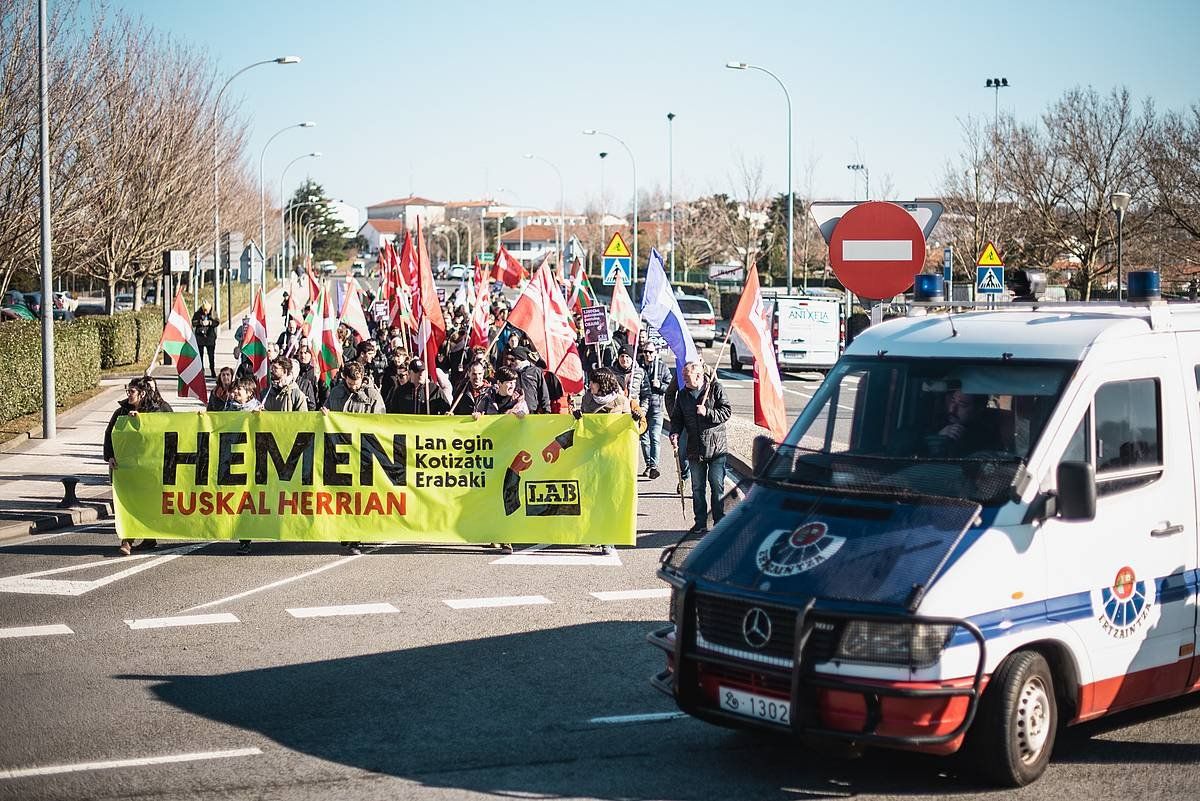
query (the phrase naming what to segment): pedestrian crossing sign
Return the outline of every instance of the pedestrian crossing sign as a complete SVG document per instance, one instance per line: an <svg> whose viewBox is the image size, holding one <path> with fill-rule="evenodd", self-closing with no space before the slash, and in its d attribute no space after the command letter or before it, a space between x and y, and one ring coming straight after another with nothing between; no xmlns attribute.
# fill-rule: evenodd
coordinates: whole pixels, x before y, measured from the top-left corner
<svg viewBox="0 0 1200 801"><path fill-rule="evenodd" d="M627 256L606 256L603 259L602 273L604 285L613 286L619 281L626 285L630 284L631 264L631 258Z"/></svg>
<svg viewBox="0 0 1200 801"><path fill-rule="evenodd" d="M976 290L977 294L999 294L1004 291L1003 276L1003 267L986 267L978 266L977 271Z"/></svg>

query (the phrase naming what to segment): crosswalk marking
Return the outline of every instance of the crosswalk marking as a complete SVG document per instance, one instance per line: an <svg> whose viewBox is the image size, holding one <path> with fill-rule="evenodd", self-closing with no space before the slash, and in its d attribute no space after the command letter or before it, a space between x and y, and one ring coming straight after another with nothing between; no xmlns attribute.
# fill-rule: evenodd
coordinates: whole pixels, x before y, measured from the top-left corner
<svg viewBox="0 0 1200 801"><path fill-rule="evenodd" d="M73 596L79 596L175 559L183 555L204 547L210 543L202 542L152 553L126 557L120 560L109 559L0 578L0 592ZM143 563L94 580L78 580L48 579L41 577L80 571L96 567L123 564L140 560L148 560Z"/></svg>
<svg viewBox="0 0 1200 801"><path fill-rule="evenodd" d="M0 780L25 778L78 772L210 760L263 754L260 748L251 747L230 750L186 753L169 755L89 762L16 769L0 769Z"/></svg>
<svg viewBox="0 0 1200 801"><path fill-rule="evenodd" d="M553 602L541 595L533 596L509 596L484 598L450 599L442 601L449 607L455 609L466 609L550 604Z"/></svg>
<svg viewBox="0 0 1200 801"><path fill-rule="evenodd" d="M670 598L670 588L655 588L650 589L615 591L592 592L589 594L601 601L613 601Z"/></svg>
<svg viewBox="0 0 1200 801"><path fill-rule="evenodd" d="M58 635L69 635L75 632L65 624L50 624L48 625L41 625L0 628L0 638L15 638Z"/></svg>
<svg viewBox="0 0 1200 801"><path fill-rule="evenodd" d="M183 615L166 617L128 620L124 621L131 630L137 630L231 623L240 623L239 619L231 613L213 613L215 614Z"/></svg>
<svg viewBox="0 0 1200 801"><path fill-rule="evenodd" d="M369 603L365 604L296 608L287 608L287 613L296 618L310 618L394 613L400 611L390 603Z"/></svg>

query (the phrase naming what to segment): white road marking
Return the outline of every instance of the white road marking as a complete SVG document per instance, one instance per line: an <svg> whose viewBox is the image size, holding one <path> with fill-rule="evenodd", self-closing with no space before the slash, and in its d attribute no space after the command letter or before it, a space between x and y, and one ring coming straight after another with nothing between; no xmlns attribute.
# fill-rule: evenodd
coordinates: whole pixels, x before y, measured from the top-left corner
<svg viewBox="0 0 1200 801"><path fill-rule="evenodd" d="M124 621L131 630L136 630L230 623L240 623L239 619L231 613L214 613L201 615L184 615L156 618L137 619Z"/></svg>
<svg viewBox="0 0 1200 801"><path fill-rule="evenodd" d="M911 240L842 240L842 258L846 261L911 261L913 256L913 244Z"/></svg>
<svg viewBox="0 0 1200 801"><path fill-rule="evenodd" d="M19 539L10 541L0 544L0 548L9 548L37 544L43 541L64 536L71 534L80 533L80 530L66 530L52 533L32 535Z"/></svg>
<svg viewBox="0 0 1200 801"><path fill-rule="evenodd" d="M670 598L670 588L655 588L653 589L593 592L589 594L601 601L613 601Z"/></svg>
<svg viewBox="0 0 1200 801"><path fill-rule="evenodd" d="M359 558L364 554L358 554L344 557L315 569L252 589L216 600L191 607L182 611L194 611L200 609L208 608L236 600L297 581L337 567Z"/></svg>
<svg viewBox="0 0 1200 801"><path fill-rule="evenodd" d="M575 566L621 566L621 560L615 552L611 555L559 553L555 552L543 554L537 553L550 546L542 544L523 549L519 552L493 560L490 564L497 565Z"/></svg>
<svg viewBox="0 0 1200 801"><path fill-rule="evenodd" d="M120 768L146 766L230 758L263 754L260 748L252 747L219 751L197 752L170 755L47 766L30 768L10 769L0 769L0 779L13 779Z"/></svg>
<svg viewBox="0 0 1200 801"><path fill-rule="evenodd" d="M79 596L117 581L171 561L185 554L207 546L211 542L200 542L153 553L141 554L118 559L112 558L98 561L0 578L0 592ZM133 566L104 577L90 581L78 580L46 579L40 577L84 570L100 566L111 566L139 560L149 560L142 564Z"/></svg>
<svg viewBox="0 0 1200 801"><path fill-rule="evenodd" d="M310 618L375 614L398 613L398 609L390 603L371 603L367 604L345 605L319 607L293 608L285 609L294 618Z"/></svg>
<svg viewBox="0 0 1200 801"><path fill-rule="evenodd" d="M512 596L463 599L450 599L442 601L448 606L454 609L467 609L551 604L550 600L540 595L533 596Z"/></svg>
<svg viewBox="0 0 1200 801"><path fill-rule="evenodd" d="M591 724L603 724L614 725L650 722L665 721L687 717L686 713L675 711L676 712L650 713L603 717L597 717L587 721Z"/></svg>
<svg viewBox="0 0 1200 801"><path fill-rule="evenodd" d="M65 635L74 634L73 630L63 624L51 624L47 625L25 626L20 627L0 628L0 639L7 638L14 638L57 635Z"/></svg>

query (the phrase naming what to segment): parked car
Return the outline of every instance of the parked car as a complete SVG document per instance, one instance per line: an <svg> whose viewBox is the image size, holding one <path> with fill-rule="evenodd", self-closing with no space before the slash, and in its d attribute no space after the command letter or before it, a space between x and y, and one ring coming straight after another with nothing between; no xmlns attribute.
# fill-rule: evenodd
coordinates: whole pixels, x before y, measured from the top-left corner
<svg viewBox="0 0 1200 801"><path fill-rule="evenodd" d="M59 291L54 293L55 303L55 308L68 310L73 312L77 310L79 301L75 298L67 291Z"/></svg>
<svg viewBox="0 0 1200 801"><path fill-rule="evenodd" d="M76 317L75 313L69 309L55 308L53 311L53 319L56 321L70 321L75 319Z"/></svg>
<svg viewBox="0 0 1200 801"><path fill-rule="evenodd" d="M40 313L42 296L40 292L30 292L24 294L25 304L34 314L36 318Z"/></svg>
<svg viewBox="0 0 1200 801"><path fill-rule="evenodd" d="M25 293L15 290L7 290L0 305L7 306L25 306L26 302Z"/></svg>
<svg viewBox="0 0 1200 801"><path fill-rule="evenodd" d="M447 277L452 280L467 280L471 274L471 270L467 265L461 264L455 264L450 266L447 273Z"/></svg>
<svg viewBox="0 0 1200 801"><path fill-rule="evenodd" d="M335 262L328 260L324 260L318 263L318 267L322 273L327 275L335 273L337 270L337 266Z"/></svg>
<svg viewBox="0 0 1200 801"><path fill-rule="evenodd" d="M119 293L115 296L114 311L131 311L134 307L134 295L131 293Z"/></svg>
<svg viewBox="0 0 1200 801"><path fill-rule="evenodd" d="M715 337L715 315L710 302L705 297L684 295L677 298L679 306L692 337L694 341L702 343L707 347L712 347Z"/></svg>
<svg viewBox="0 0 1200 801"><path fill-rule="evenodd" d="M38 318L22 303L21 304L5 305L0 309L0 320L33 320Z"/></svg>

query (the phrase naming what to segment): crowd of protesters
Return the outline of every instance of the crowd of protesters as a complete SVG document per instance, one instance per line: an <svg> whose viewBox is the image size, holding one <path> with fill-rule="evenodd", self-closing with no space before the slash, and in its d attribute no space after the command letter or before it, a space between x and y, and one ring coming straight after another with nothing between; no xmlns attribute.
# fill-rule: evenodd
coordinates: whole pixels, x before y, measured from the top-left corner
<svg viewBox="0 0 1200 801"><path fill-rule="evenodd" d="M208 412L283 412L326 411L375 414L468 415L589 414L630 414L638 424L644 476L655 480L661 475L660 440L666 422L682 482L691 479L694 516L693 535L706 533L709 514L715 524L723 515L726 443L724 428L732 410L715 373L696 360L677 372L646 330L636 339L619 327L605 346L585 345L578 318L579 350L585 366L586 386L580 396L571 397L524 333L508 323L509 306L498 284L492 291L487 348L468 346L470 318L466 307L445 308L446 340L430 364L413 349L404 329L372 320L369 339L360 337L344 325L339 327L340 362L332 382L318 380L314 348L288 301L284 300L285 328L267 347L269 384L260 392L251 360L235 345L236 367L216 367L213 358L218 322L205 302L192 319L200 348L214 381L207 404ZM111 437L112 426L121 415L172 410L158 393L152 377L133 379L105 431L104 458L115 468ZM359 554L359 542L342 542L347 553ZM244 317L234 340L240 343L250 317ZM240 540L238 554L250 553L250 540ZM132 540L122 540L121 554L130 554ZM154 548L155 540L144 540L137 548ZM511 553L510 544L498 544Z"/></svg>

